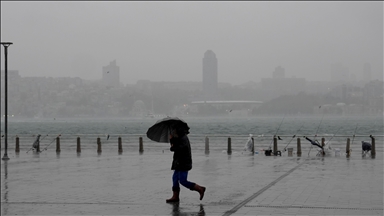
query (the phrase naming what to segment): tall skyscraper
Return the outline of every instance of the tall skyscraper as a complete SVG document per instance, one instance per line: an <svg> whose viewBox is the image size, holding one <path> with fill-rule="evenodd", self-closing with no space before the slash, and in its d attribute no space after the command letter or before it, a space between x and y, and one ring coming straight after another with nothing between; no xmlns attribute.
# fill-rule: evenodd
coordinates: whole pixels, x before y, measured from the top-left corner
<svg viewBox="0 0 384 216"><path fill-rule="evenodd" d="M102 71L102 81L105 85L110 86L114 86L118 87L120 84L119 77L120 70L119 66L116 65L116 60L115 60L111 62L110 63L110 64L106 66L103 66Z"/></svg>
<svg viewBox="0 0 384 216"><path fill-rule="evenodd" d="M211 50L207 50L204 55L203 62L203 81L202 79L203 87L204 99L207 100L216 100L217 98L218 86L218 62L215 53Z"/></svg>

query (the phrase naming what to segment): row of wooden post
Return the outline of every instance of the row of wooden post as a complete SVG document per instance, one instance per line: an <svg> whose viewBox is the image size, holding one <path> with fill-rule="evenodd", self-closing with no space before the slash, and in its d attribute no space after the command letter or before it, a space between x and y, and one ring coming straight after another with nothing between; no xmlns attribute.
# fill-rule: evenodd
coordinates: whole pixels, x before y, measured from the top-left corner
<svg viewBox="0 0 384 216"><path fill-rule="evenodd" d="M371 156L373 156L373 158L376 154L375 147L375 138L373 137L371 137L371 143L372 147L371 152ZM301 148L301 139L299 138L297 138L297 153L295 153L299 156L301 156L302 153ZM349 157L351 153L350 144L350 138L347 138L346 151L346 156ZM274 152L275 156L278 151L277 145L278 141L277 143L278 138L274 137L273 142L273 154ZM228 137L227 146L227 154L232 154L231 139L231 137ZM207 137L205 137L205 153L208 154L209 154L209 138ZM288 148L288 156L292 156L293 150L293 148ZM252 136L252 143L253 143L251 152L255 153L254 144L254 139ZM322 138L321 140L321 144L324 148L325 144L325 138Z"/></svg>
<svg viewBox="0 0 384 216"><path fill-rule="evenodd" d="M371 136L371 143L372 147L371 151L371 155L374 156L376 155L375 146L375 138ZM232 154L232 152L231 137L228 137L227 144L227 154ZM300 138L297 138L297 156L301 156L302 153L301 148L301 142ZM350 145L350 138L347 138L346 150L346 154L348 158L349 157L351 152ZM205 153L209 155L209 138L205 136ZM61 150L60 145L60 139L58 136L56 139L56 153L60 153ZM118 153L122 153L123 151L122 145L122 141L121 137L118 137ZM139 152L141 153L144 151L143 146L143 138L139 136ZM273 140L273 151L274 153L278 152L277 143L277 139L276 136ZM77 137L77 148L76 152L81 154L81 146L80 137ZM100 153L102 152L100 136L97 139L97 152ZM16 143L15 152L20 152L19 141L19 137L16 136ZM252 152L255 152L254 145L254 139L252 136ZM321 138L321 145L325 147L325 138ZM288 151L288 155L291 156L293 148L289 148ZM40 151L40 147L38 144L37 151Z"/></svg>

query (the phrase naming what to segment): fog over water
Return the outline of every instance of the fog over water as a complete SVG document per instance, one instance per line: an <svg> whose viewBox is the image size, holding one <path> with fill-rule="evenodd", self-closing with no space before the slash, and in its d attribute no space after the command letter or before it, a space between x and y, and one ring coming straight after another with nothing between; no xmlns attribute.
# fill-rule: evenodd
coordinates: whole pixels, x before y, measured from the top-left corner
<svg viewBox="0 0 384 216"><path fill-rule="evenodd" d="M202 81L202 57L207 50L212 50L218 58L218 81L235 85L251 81L258 82L263 78L271 77L275 68L280 66L285 69L286 77L300 77L311 81L318 80L326 81L331 80L331 64L340 64L347 68L359 80L364 78L362 72L365 63L370 63L372 70L372 79L383 79L383 2L209 2L106 2L23 2L1 1L1 40L15 43L9 49L9 69L19 70L20 76L75 77L93 80L101 78L101 68L115 59L120 68L120 81L125 84L133 84L142 79L154 81ZM0 61L4 62L3 50Z"/></svg>
<svg viewBox="0 0 384 216"><path fill-rule="evenodd" d="M316 117L299 117L277 116L269 117L183 117L182 119L188 123L191 135L202 135L207 134L228 135L226 134L248 136L249 134L260 135L272 135L278 132L279 135L293 135L297 133L306 135L323 134L330 135L336 133L339 135L347 135L351 136L355 133L361 135L382 135L383 127L383 123L382 118L372 117L324 117L320 116ZM151 126L157 122L160 118L150 119L135 118L115 119L79 119L61 118L56 120L50 119L41 120L31 119L27 119L10 122L10 131L14 134L22 135L29 134L47 134L51 135L58 134L69 134L72 136L76 134L96 134L100 135L113 134L117 135L138 134L144 135Z"/></svg>
<svg viewBox="0 0 384 216"><path fill-rule="evenodd" d="M116 118L173 116L190 117L213 116L273 116L277 115L304 116L383 116L383 2L275 2L253 1L193 2L85 1L24 2L1 1L1 42L14 42L7 49L8 74L8 115L13 118L53 119L58 118ZM2 71L1 114L5 113L5 73ZM5 48L1 46L1 71L5 66Z"/></svg>

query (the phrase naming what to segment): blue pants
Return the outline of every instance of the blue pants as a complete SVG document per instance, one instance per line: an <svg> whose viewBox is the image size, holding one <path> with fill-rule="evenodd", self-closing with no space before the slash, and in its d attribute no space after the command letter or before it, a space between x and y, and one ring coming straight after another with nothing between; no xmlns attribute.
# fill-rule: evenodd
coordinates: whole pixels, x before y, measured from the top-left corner
<svg viewBox="0 0 384 216"><path fill-rule="evenodd" d="M172 186L173 191L177 191L181 189L180 188L179 183L185 187L191 190L192 190L195 185L195 183L191 182L190 183L187 179L188 175L188 171L181 171L175 170L172 177L173 183L173 188Z"/></svg>

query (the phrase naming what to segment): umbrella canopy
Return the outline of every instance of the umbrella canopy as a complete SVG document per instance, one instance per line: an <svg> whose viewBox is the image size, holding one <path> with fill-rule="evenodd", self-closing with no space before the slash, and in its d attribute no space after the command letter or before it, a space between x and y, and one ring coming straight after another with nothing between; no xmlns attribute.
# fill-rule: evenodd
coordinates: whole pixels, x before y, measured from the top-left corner
<svg viewBox="0 0 384 216"><path fill-rule="evenodd" d="M186 122L181 119L177 117L167 117L157 121L154 125L149 128L147 132L147 137L153 141L164 143L169 143L169 136L173 129L179 128L184 129L188 134L189 127Z"/></svg>
<svg viewBox="0 0 384 216"><path fill-rule="evenodd" d="M370 151L372 147L370 143L363 141L362 142L362 150L365 151Z"/></svg>

